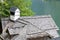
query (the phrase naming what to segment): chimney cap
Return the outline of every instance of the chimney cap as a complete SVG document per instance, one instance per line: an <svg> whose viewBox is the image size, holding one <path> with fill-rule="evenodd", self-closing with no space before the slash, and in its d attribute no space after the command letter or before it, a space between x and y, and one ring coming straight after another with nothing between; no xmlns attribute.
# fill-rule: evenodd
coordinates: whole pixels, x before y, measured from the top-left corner
<svg viewBox="0 0 60 40"><path fill-rule="evenodd" d="M10 12L15 12L18 8L14 6L15 7L11 7L10 9Z"/></svg>

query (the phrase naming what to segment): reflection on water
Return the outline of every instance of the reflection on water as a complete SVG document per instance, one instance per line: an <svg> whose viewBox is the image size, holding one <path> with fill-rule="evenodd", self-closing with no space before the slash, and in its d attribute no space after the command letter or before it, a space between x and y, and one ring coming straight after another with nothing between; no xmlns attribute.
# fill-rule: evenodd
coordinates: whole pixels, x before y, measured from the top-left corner
<svg viewBox="0 0 60 40"><path fill-rule="evenodd" d="M56 23L59 28L60 28L60 0L32 0L32 10L37 14L35 15L40 15L51 14ZM59 33L60 33L60 32L59 31Z"/></svg>

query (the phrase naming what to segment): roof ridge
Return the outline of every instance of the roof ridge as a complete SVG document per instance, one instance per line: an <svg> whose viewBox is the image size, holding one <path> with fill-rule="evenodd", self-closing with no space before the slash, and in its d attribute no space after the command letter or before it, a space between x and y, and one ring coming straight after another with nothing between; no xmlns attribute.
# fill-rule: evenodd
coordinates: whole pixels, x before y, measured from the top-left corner
<svg viewBox="0 0 60 40"><path fill-rule="evenodd" d="M34 19L45 18L51 18L51 15L43 15L45 16L42 15L40 16L23 16L19 18L22 19Z"/></svg>

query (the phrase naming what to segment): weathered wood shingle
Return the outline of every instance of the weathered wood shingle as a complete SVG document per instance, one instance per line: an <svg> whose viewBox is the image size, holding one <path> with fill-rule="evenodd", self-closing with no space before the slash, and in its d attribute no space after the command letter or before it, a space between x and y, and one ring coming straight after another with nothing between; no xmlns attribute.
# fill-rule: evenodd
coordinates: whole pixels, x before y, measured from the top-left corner
<svg viewBox="0 0 60 40"><path fill-rule="evenodd" d="M56 24L50 15L43 15L43 16L28 16L28 17L21 17L15 22L15 25L13 26L13 29L11 28L10 29L8 28L10 30L12 29L13 31L12 31L14 35L14 32L20 35L25 35L27 37L28 36L28 37L33 37L34 36L34 37L42 36L40 35L41 32L43 34L43 38L45 35L48 34L48 37L49 35L52 36L54 39L55 37L59 37L59 35L58 35L57 30L59 30L59 29ZM3 27L6 25L6 26L8 21L4 21L4 20L2 20L2 25L4 25ZM30 35L30 34L33 34L33 35ZM18 23L17 21L19 21ZM18 39L19 39L19 36ZM4 22L6 22L4 23ZM25 24L27 24L25 25ZM24 27L22 28L22 27ZM15 28L17 28L15 29ZM45 33L47 33L45 34ZM6 23L6 24L5 23ZM25 33L25 34L24 34ZM38 35L39 34L39 35ZM21 36L20 36L21 37Z"/></svg>

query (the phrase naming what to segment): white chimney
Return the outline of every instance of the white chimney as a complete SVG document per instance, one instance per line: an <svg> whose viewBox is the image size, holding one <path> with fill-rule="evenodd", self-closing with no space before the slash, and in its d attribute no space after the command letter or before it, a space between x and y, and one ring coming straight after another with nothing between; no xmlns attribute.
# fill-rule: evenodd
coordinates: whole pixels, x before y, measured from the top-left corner
<svg viewBox="0 0 60 40"><path fill-rule="evenodd" d="M11 7L10 10L10 20L15 21L20 17L20 10L16 7Z"/></svg>

